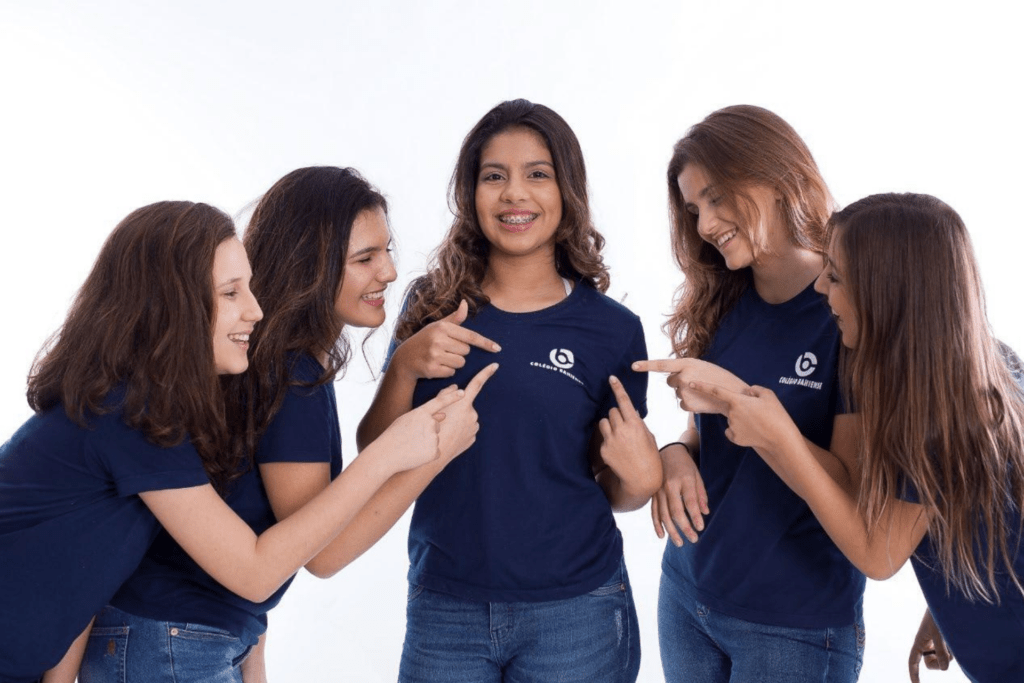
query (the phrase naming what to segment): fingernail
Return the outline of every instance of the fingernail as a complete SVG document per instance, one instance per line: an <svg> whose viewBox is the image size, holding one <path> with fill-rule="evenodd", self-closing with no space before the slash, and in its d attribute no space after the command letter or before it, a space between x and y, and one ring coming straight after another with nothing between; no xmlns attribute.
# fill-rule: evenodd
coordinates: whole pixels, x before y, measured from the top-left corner
<svg viewBox="0 0 1024 683"><path fill-rule="evenodd" d="M619 383L619 381L617 377L613 375L609 377L609 381L612 383Z"/></svg>
<svg viewBox="0 0 1024 683"><path fill-rule="evenodd" d="M496 352L500 352L501 350L501 348L497 343L493 344L493 350Z"/></svg>
<svg viewBox="0 0 1024 683"><path fill-rule="evenodd" d="M635 362L631 365L631 369L636 370L638 370L639 366L639 362Z"/></svg>

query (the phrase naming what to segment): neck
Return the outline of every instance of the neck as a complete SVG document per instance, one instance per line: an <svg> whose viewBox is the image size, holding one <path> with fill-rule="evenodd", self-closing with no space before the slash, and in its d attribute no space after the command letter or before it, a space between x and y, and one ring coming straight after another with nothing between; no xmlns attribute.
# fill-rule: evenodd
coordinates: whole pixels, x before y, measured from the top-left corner
<svg viewBox="0 0 1024 683"><path fill-rule="evenodd" d="M822 255L808 249L793 246L782 253L761 255L752 268L754 287L760 297L768 303L777 304L788 301L800 293L815 280L823 269Z"/></svg>
<svg viewBox="0 0 1024 683"><path fill-rule="evenodd" d="M553 305L565 298L564 284L556 269L554 259L554 250L521 256L512 256L501 254L491 253L481 288L497 308L510 312L527 312L539 310Z"/></svg>

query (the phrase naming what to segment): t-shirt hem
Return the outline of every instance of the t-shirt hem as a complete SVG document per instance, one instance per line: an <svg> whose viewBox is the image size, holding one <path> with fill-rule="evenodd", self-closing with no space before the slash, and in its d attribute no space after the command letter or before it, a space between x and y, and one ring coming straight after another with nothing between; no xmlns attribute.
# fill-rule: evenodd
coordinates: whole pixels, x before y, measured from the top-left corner
<svg viewBox="0 0 1024 683"><path fill-rule="evenodd" d="M185 470L143 474L121 478L116 483L117 491L120 496L136 495L139 493L157 490L189 488L210 483L209 477L204 470L189 469Z"/></svg>
<svg viewBox="0 0 1024 683"><path fill-rule="evenodd" d="M840 612L821 614L797 614L754 610L733 604L715 595L697 588L676 569L664 560L662 566L663 578L671 581L680 589L709 608L731 617L755 623L786 628L806 628L813 629L845 627L857 622L856 605L851 605Z"/></svg>
<svg viewBox="0 0 1024 683"><path fill-rule="evenodd" d="M418 572L411 568L408 574L410 584L450 595L460 599L479 602L545 602L575 598L600 588L618 569L622 560L621 551L613 561L608 562L586 580L572 584L534 589L513 589L478 586L470 585L460 581Z"/></svg>

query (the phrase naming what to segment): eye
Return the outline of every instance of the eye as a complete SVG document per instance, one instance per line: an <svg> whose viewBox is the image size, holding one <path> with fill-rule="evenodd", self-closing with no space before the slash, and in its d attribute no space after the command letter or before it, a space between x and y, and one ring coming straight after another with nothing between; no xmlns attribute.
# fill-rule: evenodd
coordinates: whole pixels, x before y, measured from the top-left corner
<svg viewBox="0 0 1024 683"><path fill-rule="evenodd" d="M529 176L530 178L539 179L547 179L552 178L550 174L542 170L534 170Z"/></svg>
<svg viewBox="0 0 1024 683"><path fill-rule="evenodd" d="M226 292L225 293L224 291L223 296L227 298L232 299L236 298L238 294L237 290L231 290Z"/></svg>
<svg viewBox="0 0 1024 683"><path fill-rule="evenodd" d="M709 199L708 204L711 206L717 206L722 202L723 198L721 195L719 195Z"/></svg>
<svg viewBox="0 0 1024 683"><path fill-rule="evenodd" d="M500 173L495 172L491 172L484 175L480 178L480 182L494 182L502 180L503 178Z"/></svg>

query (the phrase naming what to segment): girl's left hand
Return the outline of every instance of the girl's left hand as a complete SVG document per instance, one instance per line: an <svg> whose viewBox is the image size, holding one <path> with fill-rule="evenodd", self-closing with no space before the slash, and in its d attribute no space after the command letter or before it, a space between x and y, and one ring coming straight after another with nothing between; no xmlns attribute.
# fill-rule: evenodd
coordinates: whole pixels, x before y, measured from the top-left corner
<svg viewBox="0 0 1024 683"><path fill-rule="evenodd" d="M600 450L601 459L621 480L639 483L641 489L649 488L653 492L660 487L662 478L661 463L655 439L635 408L620 380L613 376L608 379L618 405L610 410L608 417L599 421L598 426L602 439Z"/></svg>
<svg viewBox="0 0 1024 683"><path fill-rule="evenodd" d="M749 387L741 392L704 382L696 381L688 383L690 389L704 395L708 396L721 403L723 407L722 413L728 420L729 427L725 430L725 436L732 442L740 446L775 452L780 444L784 443L787 438L794 436L792 432L796 429L796 437L800 434L785 408L771 390L757 386Z"/></svg>

